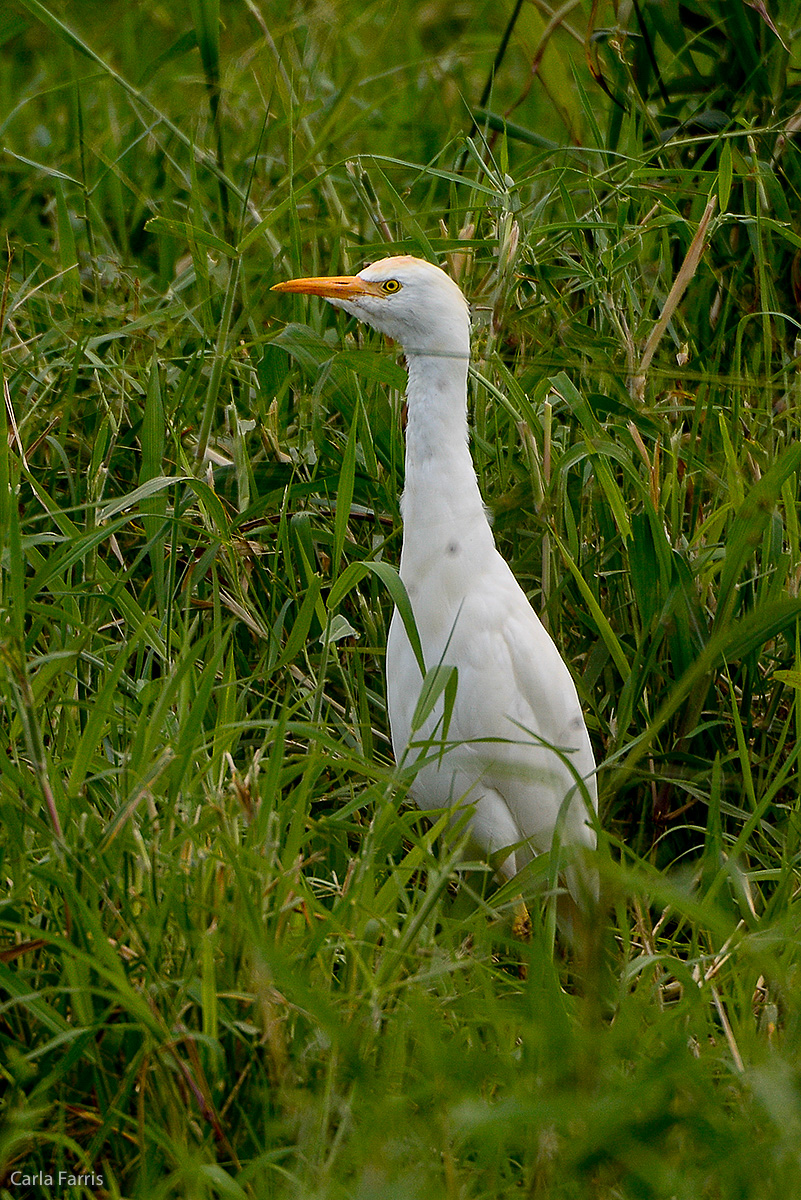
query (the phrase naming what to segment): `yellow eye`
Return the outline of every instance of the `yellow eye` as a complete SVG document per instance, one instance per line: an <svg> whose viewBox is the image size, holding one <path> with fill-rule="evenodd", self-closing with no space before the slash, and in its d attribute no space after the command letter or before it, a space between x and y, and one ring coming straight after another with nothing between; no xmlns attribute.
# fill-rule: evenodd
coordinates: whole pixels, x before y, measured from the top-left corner
<svg viewBox="0 0 801 1200"><path fill-rule="evenodd" d="M389 279L381 283L381 288L384 293L390 294L398 292L401 289L402 285L397 279Z"/></svg>

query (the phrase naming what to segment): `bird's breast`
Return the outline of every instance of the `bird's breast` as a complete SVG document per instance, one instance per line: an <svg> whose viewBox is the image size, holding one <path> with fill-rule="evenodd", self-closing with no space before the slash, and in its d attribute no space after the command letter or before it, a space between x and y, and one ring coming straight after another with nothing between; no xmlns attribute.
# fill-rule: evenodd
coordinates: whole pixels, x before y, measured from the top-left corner
<svg viewBox="0 0 801 1200"><path fill-rule="evenodd" d="M474 531L450 531L439 536L432 530L429 537L405 542L401 561L400 574L411 600L422 638L432 643L432 650L442 635L450 629L469 596L488 584L491 574L490 567L497 553L488 530L488 537L478 537Z"/></svg>

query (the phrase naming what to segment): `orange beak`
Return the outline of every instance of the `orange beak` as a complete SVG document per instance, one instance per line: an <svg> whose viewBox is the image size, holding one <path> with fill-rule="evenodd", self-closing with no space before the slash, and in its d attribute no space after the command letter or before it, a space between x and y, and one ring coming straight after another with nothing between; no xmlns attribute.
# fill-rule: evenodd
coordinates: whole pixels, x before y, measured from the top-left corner
<svg viewBox="0 0 801 1200"><path fill-rule="evenodd" d="M293 279L275 284L270 290L285 292L318 295L324 298L348 300L367 295L381 295L380 287L357 276L333 276L331 277L317 277Z"/></svg>

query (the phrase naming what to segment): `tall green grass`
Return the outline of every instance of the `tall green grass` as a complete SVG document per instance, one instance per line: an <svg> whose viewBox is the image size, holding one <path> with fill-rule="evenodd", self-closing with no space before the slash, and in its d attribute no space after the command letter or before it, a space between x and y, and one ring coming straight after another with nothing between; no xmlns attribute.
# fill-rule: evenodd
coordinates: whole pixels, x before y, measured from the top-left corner
<svg viewBox="0 0 801 1200"><path fill-rule="evenodd" d="M19 0L0 19L0 205L5 229L0 426L0 1007L3 1195L370 1198L791 1197L801 1181L799 1039L799 506L798 165L792 88L798 4L775 27L746 5L648 6L622 30L612 13L578 5L552 22L543 8L312 5L58 6ZM382 658L398 578L404 370L395 350L317 302L268 294L279 277L345 269L397 250L445 261L474 304L473 454L500 545L574 670L600 765L604 910L573 954L554 942L552 899L533 895L531 943L510 936L515 889L498 891L491 874L405 801L409 778L390 758ZM59 1170L96 1178L60 1186Z"/></svg>

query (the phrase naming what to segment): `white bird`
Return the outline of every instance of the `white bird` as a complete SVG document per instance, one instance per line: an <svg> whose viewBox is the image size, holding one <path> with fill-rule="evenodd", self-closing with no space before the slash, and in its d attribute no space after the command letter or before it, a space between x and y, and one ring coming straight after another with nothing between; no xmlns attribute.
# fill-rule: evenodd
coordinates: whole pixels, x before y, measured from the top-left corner
<svg viewBox="0 0 801 1200"><path fill-rule="evenodd" d="M557 649L494 542L468 446L467 381L470 352L469 306L457 284L439 267L410 256L396 256L368 265L356 276L295 279L277 284L273 290L318 295L402 344L408 369L405 483L401 504L404 531L399 573L409 597L427 669L442 665L458 668L456 696L446 730L442 697L420 729L411 728L422 685L421 671L397 608L391 621L386 656L388 710L394 752L399 763L422 762L411 786L411 794L422 810L469 806L471 836L487 856L498 856L498 875L509 880L535 855L550 850L557 827L561 844L594 849L596 841L593 819L597 804L594 757L574 682ZM582 903L598 891L594 873L577 863L565 873L574 898Z"/></svg>

